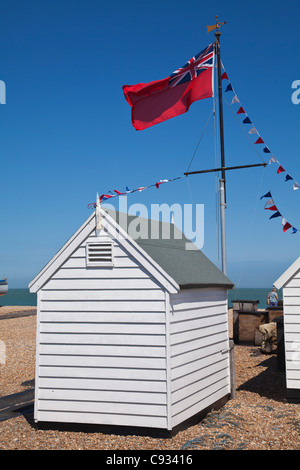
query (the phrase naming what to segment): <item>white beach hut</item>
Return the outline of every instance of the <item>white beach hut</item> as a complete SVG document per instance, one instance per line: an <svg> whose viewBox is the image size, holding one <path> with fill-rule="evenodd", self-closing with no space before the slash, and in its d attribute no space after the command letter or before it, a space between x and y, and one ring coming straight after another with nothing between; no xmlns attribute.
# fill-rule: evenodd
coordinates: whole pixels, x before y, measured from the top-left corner
<svg viewBox="0 0 300 470"><path fill-rule="evenodd" d="M231 393L230 374L227 290L233 287L232 282L199 250L185 250L185 237L179 238L174 225L155 222L160 236L154 239L148 238L133 240L121 226L121 217L117 221L101 208L95 211L35 278L29 285L30 292L37 292L37 344L34 418L37 422L91 423L95 424L157 428L169 430L221 400L226 400ZM170 240L161 237L161 229L171 227ZM136 217L128 216L127 223L135 223Z"/></svg>
<svg viewBox="0 0 300 470"><path fill-rule="evenodd" d="M283 295L284 338L285 350L285 360L286 380L287 394L288 398L296 399L300 399L300 256L280 277L274 284L277 289L282 289Z"/></svg>

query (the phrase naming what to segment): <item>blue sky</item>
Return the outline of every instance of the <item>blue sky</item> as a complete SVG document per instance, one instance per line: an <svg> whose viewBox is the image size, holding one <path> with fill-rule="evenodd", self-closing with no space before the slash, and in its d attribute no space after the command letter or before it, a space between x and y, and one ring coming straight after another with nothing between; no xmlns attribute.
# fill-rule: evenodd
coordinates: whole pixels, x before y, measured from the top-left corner
<svg viewBox="0 0 300 470"><path fill-rule="evenodd" d="M165 77L214 40L214 33L206 33L206 25L214 23L216 14L224 22L221 39L222 60L234 89L251 120L274 155L293 177L300 183L300 137L299 128L300 106L292 103L292 82L300 79L299 1L288 0L284 3L264 1L241 2L236 0L207 2L197 0L151 1L50 0L1 1L0 54L0 79L6 83L6 105L0 105L1 217L0 246L0 276L7 275L10 287L25 287L91 213L86 205L95 201L96 193L142 186L183 175L192 158L212 108L213 99L195 102L187 113L140 132L135 131L131 124L129 106L123 97L122 85L157 80ZM227 172L227 208L226 212L228 275L238 287L269 287L299 255L300 234L282 233L281 219L270 220L260 196L271 190L278 208L288 221L300 229L300 190L293 191L291 182L284 183L284 175L276 175L277 166L270 165L265 169L259 168ZM150 208L153 203L205 204L205 238L203 251L215 264L219 263L216 233L216 205L215 174L194 176L128 196L128 205L140 203ZM225 138L225 157L227 166L260 163L262 158L268 160L261 147L252 145L247 136L248 128L236 114L237 107L231 106L232 93L224 93ZM211 168L215 166L213 119L211 119L198 148L190 170Z"/></svg>

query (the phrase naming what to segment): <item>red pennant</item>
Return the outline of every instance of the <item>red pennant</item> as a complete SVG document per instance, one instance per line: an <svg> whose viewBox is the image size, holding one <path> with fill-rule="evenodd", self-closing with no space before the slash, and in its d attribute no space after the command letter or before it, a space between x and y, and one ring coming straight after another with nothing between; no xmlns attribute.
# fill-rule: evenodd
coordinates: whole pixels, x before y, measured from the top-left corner
<svg viewBox="0 0 300 470"><path fill-rule="evenodd" d="M241 114L246 112L245 111L243 107L240 107L237 113L237 114Z"/></svg>
<svg viewBox="0 0 300 470"><path fill-rule="evenodd" d="M264 143L264 142L260 136L259 139L254 143L256 144L260 144Z"/></svg>
<svg viewBox="0 0 300 470"><path fill-rule="evenodd" d="M105 194L104 194L100 196L100 200L101 202L103 198L109 198L113 197L113 196Z"/></svg>
<svg viewBox="0 0 300 470"><path fill-rule="evenodd" d="M277 211L278 210L276 206L274 204L273 206L267 207L264 208L268 210Z"/></svg>
<svg viewBox="0 0 300 470"><path fill-rule="evenodd" d="M286 223L283 227L283 231L286 232L290 227L291 229L292 225L288 223Z"/></svg>
<svg viewBox="0 0 300 470"><path fill-rule="evenodd" d="M229 80L226 72L224 72L221 76L222 81L224 79L225 79Z"/></svg>
<svg viewBox="0 0 300 470"><path fill-rule="evenodd" d="M281 172L285 172L285 169L280 165L277 171L277 174L280 174Z"/></svg>
<svg viewBox="0 0 300 470"><path fill-rule="evenodd" d="M116 190L113 191L120 195L122 194L122 193Z"/></svg>

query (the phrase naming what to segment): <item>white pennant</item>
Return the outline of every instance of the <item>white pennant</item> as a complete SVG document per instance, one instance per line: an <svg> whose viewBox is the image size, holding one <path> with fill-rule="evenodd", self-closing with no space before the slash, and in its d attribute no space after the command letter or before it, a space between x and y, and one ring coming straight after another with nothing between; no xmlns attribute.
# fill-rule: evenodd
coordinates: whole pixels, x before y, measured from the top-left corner
<svg viewBox="0 0 300 470"><path fill-rule="evenodd" d="M270 198L266 203L264 207L268 206L271 205L269 206L274 205L274 202L272 198Z"/></svg>
<svg viewBox="0 0 300 470"><path fill-rule="evenodd" d="M249 134L258 134L258 133L254 126L250 129Z"/></svg>
<svg viewBox="0 0 300 470"><path fill-rule="evenodd" d="M293 190L296 190L300 188L300 187L299 183L295 182L293 185Z"/></svg>
<svg viewBox="0 0 300 470"><path fill-rule="evenodd" d="M271 162L275 162L279 163L277 159L273 156L272 156L269 161L269 164L273 163Z"/></svg>
<svg viewBox="0 0 300 470"><path fill-rule="evenodd" d="M235 95L232 100L231 105L235 103L239 103L240 102L237 96L238 95Z"/></svg>

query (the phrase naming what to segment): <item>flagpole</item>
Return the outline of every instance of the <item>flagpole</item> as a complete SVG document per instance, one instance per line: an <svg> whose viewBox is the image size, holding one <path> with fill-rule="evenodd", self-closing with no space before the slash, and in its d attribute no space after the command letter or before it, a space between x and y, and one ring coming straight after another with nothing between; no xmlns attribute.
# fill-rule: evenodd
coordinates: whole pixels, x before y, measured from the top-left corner
<svg viewBox="0 0 300 470"><path fill-rule="evenodd" d="M221 33L217 22L215 35L216 39L217 71L218 69L218 88L219 110L220 139L221 162L222 172L221 170L220 189L220 211L221 233L221 246L222 266L222 270L225 275L227 275L227 266L226 243L226 223L225 219L226 201L226 194L225 161L224 138L223 109L222 90L221 67L220 44L220 39Z"/></svg>

